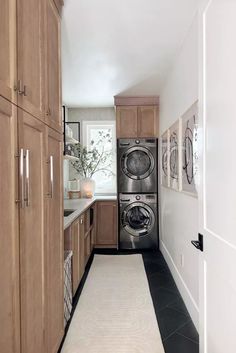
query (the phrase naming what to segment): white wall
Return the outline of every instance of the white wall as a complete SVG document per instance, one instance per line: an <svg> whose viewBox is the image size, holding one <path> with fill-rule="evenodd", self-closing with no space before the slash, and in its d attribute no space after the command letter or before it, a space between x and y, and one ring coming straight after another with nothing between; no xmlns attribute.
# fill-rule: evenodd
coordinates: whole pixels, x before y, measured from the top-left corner
<svg viewBox="0 0 236 353"><path fill-rule="evenodd" d="M198 328L198 253L195 248L191 245L191 240L197 238L198 230L198 204L197 199L182 193L160 186L160 233L161 239L160 244L161 250L170 268L196 327ZM166 79L160 95L160 130L161 134L173 124L198 98L198 21L196 16L184 42L181 49L176 57L173 67ZM181 266L181 255L184 255L184 267Z"/></svg>

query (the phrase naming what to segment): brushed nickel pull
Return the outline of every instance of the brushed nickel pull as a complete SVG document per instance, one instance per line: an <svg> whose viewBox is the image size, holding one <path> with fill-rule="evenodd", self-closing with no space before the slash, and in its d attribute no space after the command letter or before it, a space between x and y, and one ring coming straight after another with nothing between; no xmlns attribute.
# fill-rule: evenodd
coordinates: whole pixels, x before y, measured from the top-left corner
<svg viewBox="0 0 236 353"><path fill-rule="evenodd" d="M20 204L21 208L25 208L25 188L24 171L24 160L25 156L24 151L23 149L20 149L20 157L19 161L20 165L19 172L20 170Z"/></svg>
<svg viewBox="0 0 236 353"><path fill-rule="evenodd" d="M18 92L19 95L27 96L26 87L26 86L25 84L22 89L22 83L22 82L23 81L19 80L17 81L17 85L14 86L14 90Z"/></svg>
<svg viewBox="0 0 236 353"><path fill-rule="evenodd" d="M26 86L24 84L23 89L24 90L21 89L18 91L19 95L27 96L26 90Z"/></svg>
<svg viewBox="0 0 236 353"><path fill-rule="evenodd" d="M26 150L25 157L26 162L25 173L25 192L25 197L26 207L29 207L30 205L30 172L29 157L30 153L29 150Z"/></svg>
<svg viewBox="0 0 236 353"><path fill-rule="evenodd" d="M80 223L82 226L83 222L83 219L81 218Z"/></svg>

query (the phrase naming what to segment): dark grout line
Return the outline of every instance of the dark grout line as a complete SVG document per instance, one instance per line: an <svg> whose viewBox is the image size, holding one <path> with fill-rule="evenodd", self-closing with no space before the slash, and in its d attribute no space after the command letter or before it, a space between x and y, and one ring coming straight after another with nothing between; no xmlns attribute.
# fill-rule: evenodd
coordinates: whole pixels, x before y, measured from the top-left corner
<svg viewBox="0 0 236 353"><path fill-rule="evenodd" d="M190 317L185 323L181 325L175 330L173 332L163 339L163 343L164 342L169 339L169 338L175 334L179 333L177 331L181 329L182 328L191 321Z"/></svg>
<svg viewBox="0 0 236 353"><path fill-rule="evenodd" d="M176 332L176 334L185 338L186 339L187 339L192 342L198 345L199 345L199 342L190 338L191 337L188 337L178 332ZM186 324L187 326L187 323Z"/></svg>

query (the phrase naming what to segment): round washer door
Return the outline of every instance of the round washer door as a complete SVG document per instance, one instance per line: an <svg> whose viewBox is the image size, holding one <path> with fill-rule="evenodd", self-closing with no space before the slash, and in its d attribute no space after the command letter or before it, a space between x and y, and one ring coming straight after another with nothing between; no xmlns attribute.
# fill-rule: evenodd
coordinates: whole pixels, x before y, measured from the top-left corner
<svg viewBox="0 0 236 353"><path fill-rule="evenodd" d="M152 154L147 148L141 146L139 147L132 147L126 151L123 155L121 159L121 167L124 174L130 178L135 180L139 180L147 178L152 172L154 168L155 164L153 155Z"/></svg>
<svg viewBox="0 0 236 353"><path fill-rule="evenodd" d="M155 222L155 216L153 211L150 206L144 203L140 202L135 202L126 207L122 214L122 225L125 230L130 234L133 236L137 237L144 236L148 235L152 230Z"/></svg>

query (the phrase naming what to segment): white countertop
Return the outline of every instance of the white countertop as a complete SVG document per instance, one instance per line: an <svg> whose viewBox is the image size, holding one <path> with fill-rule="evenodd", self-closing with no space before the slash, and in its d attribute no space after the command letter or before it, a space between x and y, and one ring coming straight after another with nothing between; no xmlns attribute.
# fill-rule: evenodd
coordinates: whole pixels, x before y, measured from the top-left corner
<svg viewBox="0 0 236 353"><path fill-rule="evenodd" d="M64 217L64 230L70 226L74 220L75 220L84 212L95 202L97 201L101 201L105 200L110 201L110 200L115 201L117 200L117 196L115 195L110 196L106 195L102 196L96 196L90 199L85 198L77 199L68 199L64 200L64 209L69 210L75 210L73 213L66 217Z"/></svg>

